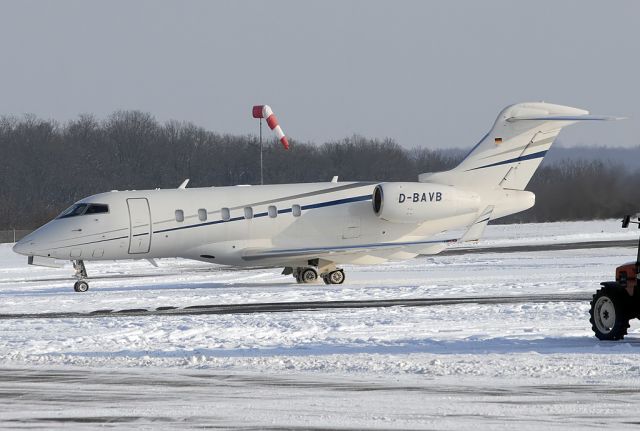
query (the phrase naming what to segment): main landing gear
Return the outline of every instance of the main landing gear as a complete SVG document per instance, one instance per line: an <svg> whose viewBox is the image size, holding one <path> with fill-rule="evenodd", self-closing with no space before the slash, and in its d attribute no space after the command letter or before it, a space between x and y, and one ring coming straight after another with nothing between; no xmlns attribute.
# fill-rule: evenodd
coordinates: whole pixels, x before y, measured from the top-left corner
<svg viewBox="0 0 640 431"><path fill-rule="evenodd" d="M344 270L342 269L337 269L322 276L323 280L325 284L343 284L345 277Z"/></svg>
<svg viewBox="0 0 640 431"><path fill-rule="evenodd" d="M344 269L332 267L333 268L322 268L322 270L314 266L309 266L307 267L298 267L290 269L290 273L286 268L284 272L292 274L298 283L303 284L314 283L321 277L325 284L343 284L345 279Z"/></svg>
<svg viewBox="0 0 640 431"><path fill-rule="evenodd" d="M89 290L89 285L86 280L87 276L87 272L83 260L77 260L72 262L73 266L75 270L75 276L77 280L74 285L74 291L79 292L85 292Z"/></svg>

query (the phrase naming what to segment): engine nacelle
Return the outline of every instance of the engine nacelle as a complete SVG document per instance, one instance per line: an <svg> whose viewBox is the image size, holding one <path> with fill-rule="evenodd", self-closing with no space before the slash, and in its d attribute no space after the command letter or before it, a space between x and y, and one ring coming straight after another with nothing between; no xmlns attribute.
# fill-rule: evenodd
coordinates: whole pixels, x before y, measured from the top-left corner
<svg viewBox="0 0 640 431"><path fill-rule="evenodd" d="M406 182L393 182L376 185L372 197L374 213L380 218L395 223L417 223L476 212L480 209L480 197L474 193L460 190L455 187L430 183Z"/></svg>

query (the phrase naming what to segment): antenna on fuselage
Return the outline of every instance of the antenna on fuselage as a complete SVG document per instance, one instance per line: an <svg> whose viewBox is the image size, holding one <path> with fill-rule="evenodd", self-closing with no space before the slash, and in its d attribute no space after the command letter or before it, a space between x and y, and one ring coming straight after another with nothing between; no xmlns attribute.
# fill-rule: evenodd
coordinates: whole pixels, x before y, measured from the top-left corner
<svg viewBox="0 0 640 431"><path fill-rule="evenodd" d="M185 179L179 186L178 189L186 189L188 182L189 184L189 179Z"/></svg>

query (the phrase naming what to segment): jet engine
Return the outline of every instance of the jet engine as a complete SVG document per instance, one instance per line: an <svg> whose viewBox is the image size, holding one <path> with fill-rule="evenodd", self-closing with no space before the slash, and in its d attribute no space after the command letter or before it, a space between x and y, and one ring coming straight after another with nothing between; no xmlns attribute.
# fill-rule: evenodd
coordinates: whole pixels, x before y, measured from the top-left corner
<svg viewBox="0 0 640 431"><path fill-rule="evenodd" d="M377 185L374 190L372 198L374 212L380 218L390 222L399 223L421 223L421 222L477 212L480 208L480 197L474 193L460 190L455 187L430 183L404 182L391 182Z"/></svg>

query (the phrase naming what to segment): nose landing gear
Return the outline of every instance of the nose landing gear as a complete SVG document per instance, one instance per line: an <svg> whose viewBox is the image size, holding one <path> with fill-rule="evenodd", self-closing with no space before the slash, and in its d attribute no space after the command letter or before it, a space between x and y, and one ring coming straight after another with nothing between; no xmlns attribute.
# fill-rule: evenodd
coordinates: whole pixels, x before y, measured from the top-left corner
<svg viewBox="0 0 640 431"><path fill-rule="evenodd" d="M72 262L73 266L75 270L75 277L79 280L74 283L74 292L85 292L89 290L89 285L87 281L85 281L88 276L83 260L76 260Z"/></svg>
<svg viewBox="0 0 640 431"><path fill-rule="evenodd" d="M88 291L89 287L88 283L85 281L76 281L74 285L74 291L79 292L84 292Z"/></svg>

